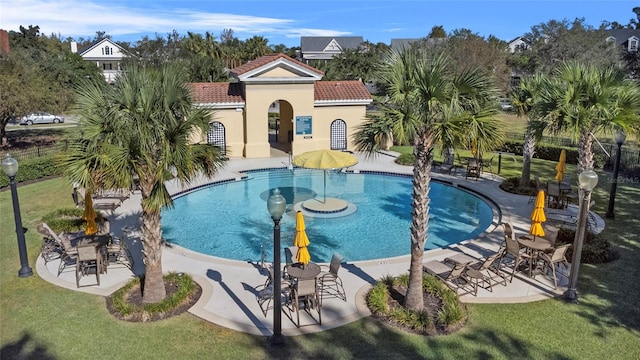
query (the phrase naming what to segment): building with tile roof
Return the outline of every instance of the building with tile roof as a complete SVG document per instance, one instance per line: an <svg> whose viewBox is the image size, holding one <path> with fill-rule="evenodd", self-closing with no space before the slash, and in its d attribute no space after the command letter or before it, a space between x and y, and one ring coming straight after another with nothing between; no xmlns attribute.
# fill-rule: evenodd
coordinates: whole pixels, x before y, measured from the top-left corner
<svg viewBox="0 0 640 360"><path fill-rule="evenodd" d="M301 53L302 61L306 63L311 60L329 60L335 56L342 53L345 49L356 50L364 41L363 36L339 37L334 37L312 36L307 37L303 36L301 39Z"/></svg>
<svg viewBox="0 0 640 360"><path fill-rule="evenodd" d="M213 110L208 134L194 134L194 141L206 142L219 146L231 157L259 158L270 156L272 147L289 152L294 156L308 151L324 149L353 150L354 146L352 137L357 127L365 121L367 107L372 101L371 95L364 84L359 81L322 81L323 72L283 54L269 54L230 70L236 82L226 83L190 83L194 105ZM272 105L275 101L279 106L277 113L277 126L275 130L269 128L269 117L274 111Z"/></svg>

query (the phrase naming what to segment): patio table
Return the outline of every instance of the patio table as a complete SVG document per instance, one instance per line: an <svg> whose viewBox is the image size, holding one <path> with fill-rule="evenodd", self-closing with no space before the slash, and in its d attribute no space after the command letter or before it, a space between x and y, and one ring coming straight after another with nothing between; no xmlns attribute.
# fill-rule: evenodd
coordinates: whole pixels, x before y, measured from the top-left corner
<svg viewBox="0 0 640 360"><path fill-rule="evenodd" d="M531 258L529 262L529 276L530 278L532 275L533 262L537 262L537 257L539 252L548 250L553 248L553 244L547 240L539 237L535 237L528 235L518 237L518 243L526 248Z"/></svg>
<svg viewBox="0 0 640 360"><path fill-rule="evenodd" d="M287 266L287 272L291 277L299 279L313 279L321 272L321 268L318 264L311 262L307 263L309 264L304 265L301 263L297 263L291 264Z"/></svg>

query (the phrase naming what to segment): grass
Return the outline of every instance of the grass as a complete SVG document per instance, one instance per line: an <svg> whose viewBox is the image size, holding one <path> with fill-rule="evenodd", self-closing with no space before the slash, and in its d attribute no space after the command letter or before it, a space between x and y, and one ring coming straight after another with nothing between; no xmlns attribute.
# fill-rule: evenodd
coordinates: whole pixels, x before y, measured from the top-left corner
<svg viewBox="0 0 640 360"><path fill-rule="evenodd" d="M607 264L582 266L579 283L580 304L569 304L560 299L521 304L468 304L469 321L463 330L452 335L426 338L392 329L370 317L329 331L287 338L285 348L272 349L267 345L266 338L233 331L205 321L186 313L176 317L152 323L131 323L117 320L109 314L102 297L56 287L37 277L18 278L19 261L9 191L0 193L0 358L113 359L149 359L202 358L231 359L240 358L263 359L357 359L429 359L489 358L566 359L640 359L640 312L638 305L640 285L636 278L639 272L640 244L637 235L640 224L636 209L640 208L640 183L619 183L615 220L608 220L604 235L621 251L621 259ZM34 267L41 239L34 229L42 216L62 206L70 206L72 186L62 179L55 179L19 187L23 224L29 230L26 234L30 265ZM600 185L595 191L596 211L603 214L607 205L610 174L600 173ZM533 173L549 180L554 174L554 162L534 160ZM518 167L510 159L502 163L502 176L517 176Z"/></svg>

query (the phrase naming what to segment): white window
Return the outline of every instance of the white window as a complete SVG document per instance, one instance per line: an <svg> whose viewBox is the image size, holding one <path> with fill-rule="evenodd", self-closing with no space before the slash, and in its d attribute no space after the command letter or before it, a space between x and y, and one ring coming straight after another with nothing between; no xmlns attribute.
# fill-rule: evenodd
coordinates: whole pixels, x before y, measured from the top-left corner
<svg viewBox="0 0 640 360"><path fill-rule="evenodd" d="M638 39L634 37L629 39L628 51L630 52L634 52L638 51Z"/></svg>

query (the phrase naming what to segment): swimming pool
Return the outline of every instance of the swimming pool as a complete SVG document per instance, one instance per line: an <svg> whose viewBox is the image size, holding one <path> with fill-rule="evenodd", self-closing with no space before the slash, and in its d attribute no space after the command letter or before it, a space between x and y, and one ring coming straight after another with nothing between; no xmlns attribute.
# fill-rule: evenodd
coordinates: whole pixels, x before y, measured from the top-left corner
<svg viewBox="0 0 640 360"><path fill-rule="evenodd" d="M267 261L273 260L273 222L267 211L266 202L272 189L279 188L287 200L288 209L281 222L281 243L283 248L292 245L295 234L295 212L292 205L314 197L322 198L324 190L322 170L297 169L273 169L248 172L244 180L225 182L202 188L174 199L174 208L162 211L163 237L169 242L203 254L230 259L248 261L260 261L262 252L266 252ZM354 173L328 172L326 184L327 196L343 199L357 205L357 211L349 216L328 219L305 216L306 230L311 243L309 249L313 262L328 262L334 252L340 253L347 262L401 256L410 254L410 233L412 177L404 175L392 175L376 173ZM430 217L426 249L439 248L475 237L489 227L493 218L492 208L478 196L454 187L432 181L430 195Z"/></svg>

